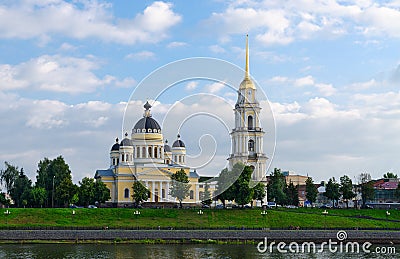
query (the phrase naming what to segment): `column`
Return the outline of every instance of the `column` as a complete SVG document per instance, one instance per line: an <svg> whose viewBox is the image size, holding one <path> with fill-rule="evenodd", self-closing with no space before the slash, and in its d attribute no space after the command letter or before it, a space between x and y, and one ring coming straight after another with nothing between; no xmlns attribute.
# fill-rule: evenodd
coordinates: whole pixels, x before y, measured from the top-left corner
<svg viewBox="0 0 400 259"><path fill-rule="evenodd" d="M151 201L154 202L155 201L154 197L155 198L154 196L155 192L155 181L152 181L152 193L151 198L152 196Z"/></svg>
<svg viewBox="0 0 400 259"><path fill-rule="evenodd" d="M169 182L170 184L170 181L167 181L166 184L166 197L168 201L171 201L171 198L169 192L170 186Z"/></svg>
<svg viewBox="0 0 400 259"><path fill-rule="evenodd" d="M195 198L194 196L195 200L196 203L200 201L199 192L199 183L196 183L195 186Z"/></svg>

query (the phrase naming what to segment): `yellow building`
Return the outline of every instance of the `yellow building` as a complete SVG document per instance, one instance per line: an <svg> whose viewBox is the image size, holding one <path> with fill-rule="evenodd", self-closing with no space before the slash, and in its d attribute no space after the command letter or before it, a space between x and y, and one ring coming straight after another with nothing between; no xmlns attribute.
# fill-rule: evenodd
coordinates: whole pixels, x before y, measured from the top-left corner
<svg viewBox="0 0 400 259"><path fill-rule="evenodd" d="M97 170L95 178L102 180L110 190L111 198L107 203L113 206L123 206L132 204L133 183L137 180L143 181L150 192L150 196L147 202L156 203L174 203L178 201L169 195L169 191L171 184L170 176L177 171L183 169L188 176L191 186L189 196L182 202L191 205L200 204L204 192L205 182L199 182L200 178L196 171L191 171L186 164L186 147L179 134L171 147L164 141L162 130L158 123L152 116L150 111L151 105L146 101L144 115L135 125L130 136L126 133L124 138L121 142L117 139L110 152L110 168L105 170ZM265 182L267 157L263 151L263 139L265 133L261 127L260 120L261 107L256 97L257 90L250 77L249 70L249 54L248 41L246 37L246 60L245 77L239 86L238 95L238 100L234 107L235 117L235 127L231 133L232 143L232 151L228 159L230 169L235 164L240 162L253 168L253 180ZM217 182L210 179L209 188L211 195L216 188Z"/></svg>
<svg viewBox="0 0 400 259"><path fill-rule="evenodd" d="M145 111L143 117L134 125L130 138L127 132L122 142L116 139L116 143L112 146L110 153L110 168L105 170L97 170L95 178L103 181L110 190L111 199L105 203L110 206L129 206L133 204L133 184L137 179L143 182L150 192L149 198L146 202L159 203L174 203L178 201L169 195L169 191L171 183L170 175L182 169L183 169L188 176L191 186L188 197L182 203L193 205L201 203L200 196L204 190L204 183L199 183L199 175L194 171L190 171L190 168L185 165L186 157L186 147L179 134L171 147L168 145L168 141L163 141L162 129L158 123L152 116L150 111L151 106L147 101L144 107Z"/></svg>

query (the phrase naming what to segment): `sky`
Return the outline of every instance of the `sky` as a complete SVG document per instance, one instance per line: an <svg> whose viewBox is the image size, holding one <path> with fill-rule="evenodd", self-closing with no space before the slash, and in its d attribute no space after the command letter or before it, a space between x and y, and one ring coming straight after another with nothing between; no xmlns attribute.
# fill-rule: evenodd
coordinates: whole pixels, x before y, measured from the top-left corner
<svg viewBox="0 0 400 259"><path fill-rule="evenodd" d="M130 132L131 124L142 117L144 101L151 100L153 117L162 125L164 136L172 144L178 131L186 145L194 167L203 175L216 175L225 167L230 148L229 132L233 125L233 106L236 100L235 90L244 74L235 75L236 81L227 86L227 78L221 77L219 81L209 77L178 81L169 87L166 82L180 71L200 73L200 69L190 63L177 71L174 62L199 57L203 57L227 61L233 67L245 68L245 38L249 34L250 58L250 73L261 95L262 121L266 136L264 148L269 158L269 173L275 167L313 177L316 182L347 174L354 180L356 175L366 171L376 179L388 171L400 174L399 148L400 144L400 1L339 0L237 1L179 1L21 0L1 0L0 5L0 160L22 167L34 183L38 162L45 157L54 158L61 154L70 166L75 184L84 177L93 177L96 170L109 168L109 152L117 137L122 138L125 131ZM206 64L210 71L221 71ZM151 81L151 75L155 75L155 81ZM160 69L166 68L164 75Z"/></svg>

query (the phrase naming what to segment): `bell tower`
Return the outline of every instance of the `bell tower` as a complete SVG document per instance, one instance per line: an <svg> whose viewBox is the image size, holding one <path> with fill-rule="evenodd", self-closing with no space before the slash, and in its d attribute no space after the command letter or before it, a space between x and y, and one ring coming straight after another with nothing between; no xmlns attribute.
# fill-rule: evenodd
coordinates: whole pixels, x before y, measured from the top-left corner
<svg viewBox="0 0 400 259"><path fill-rule="evenodd" d="M228 157L230 169L238 162L251 166L253 169L252 179L256 181L265 180L266 172L266 160L268 159L263 152L263 138L265 133L261 127L260 122L260 114L261 108L256 98L256 88L250 77L249 70L249 57L248 34L246 37L246 55L245 76L239 87L237 100L234 111L235 117L235 127L230 134L231 135L232 147L231 153L229 159Z"/></svg>

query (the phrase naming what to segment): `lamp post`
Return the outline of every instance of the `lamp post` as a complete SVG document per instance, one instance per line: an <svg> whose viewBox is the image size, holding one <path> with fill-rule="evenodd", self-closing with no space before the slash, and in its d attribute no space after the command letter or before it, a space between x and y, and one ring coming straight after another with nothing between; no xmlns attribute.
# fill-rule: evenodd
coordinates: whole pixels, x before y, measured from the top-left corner
<svg viewBox="0 0 400 259"><path fill-rule="evenodd" d="M197 213L200 217L205 213L200 209Z"/></svg>
<svg viewBox="0 0 400 259"><path fill-rule="evenodd" d="M6 219L6 225L8 225L8 215L12 214L11 213L8 209L4 212Z"/></svg>
<svg viewBox="0 0 400 259"><path fill-rule="evenodd" d="M134 213L133 213L136 219L137 220L141 213L139 212L141 211L135 210ZM137 222L137 229L139 229L139 226Z"/></svg>
<svg viewBox="0 0 400 259"><path fill-rule="evenodd" d="M264 228L266 228L266 218L267 214L268 214L266 210L263 210L261 213L261 214L264 219Z"/></svg>
<svg viewBox="0 0 400 259"><path fill-rule="evenodd" d="M75 210L72 210L72 222L74 222L74 218L76 214Z"/></svg>
<svg viewBox="0 0 400 259"><path fill-rule="evenodd" d="M52 187L52 208L54 208L54 185L55 175L53 176Z"/></svg>
<svg viewBox="0 0 400 259"><path fill-rule="evenodd" d="M390 212L388 211L386 211L386 220L388 220L389 215L390 217Z"/></svg>
<svg viewBox="0 0 400 259"><path fill-rule="evenodd" d="M326 210L325 209L322 213L324 216L325 214L324 224L326 230L326 216L328 215L328 211Z"/></svg>

